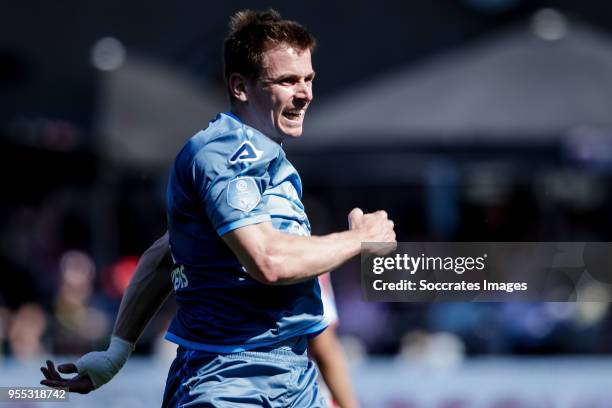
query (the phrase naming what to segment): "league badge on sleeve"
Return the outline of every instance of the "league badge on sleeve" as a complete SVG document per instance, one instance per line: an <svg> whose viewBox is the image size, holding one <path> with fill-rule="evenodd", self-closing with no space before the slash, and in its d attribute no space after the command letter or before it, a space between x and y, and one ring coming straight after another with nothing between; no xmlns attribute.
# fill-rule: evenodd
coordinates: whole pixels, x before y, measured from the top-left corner
<svg viewBox="0 0 612 408"><path fill-rule="evenodd" d="M227 202L229 206L247 213L254 209L261 200L261 194L255 180L251 177L238 177L229 182L227 190Z"/></svg>
<svg viewBox="0 0 612 408"><path fill-rule="evenodd" d="M229 160L230 163L233 164L241 162L252 162L256 161L260 159L264 151L259 150L249 141L244 141L232 155Z"/></svg>

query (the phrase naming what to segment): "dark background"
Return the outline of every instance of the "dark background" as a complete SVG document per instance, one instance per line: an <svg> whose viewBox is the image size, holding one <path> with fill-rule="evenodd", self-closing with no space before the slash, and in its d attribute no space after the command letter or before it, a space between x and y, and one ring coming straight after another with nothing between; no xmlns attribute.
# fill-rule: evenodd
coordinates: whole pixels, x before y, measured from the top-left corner
<svg viewBox="0 0 612 408"><path fill-rule="evenodd" d="M454 1L316 2L128 2L110 1L22 2L3 5L0 21L0 176L4 191L0 203L0 260L3 276L0 292L0 341L6 354L28 359L43 353L81 353L106 342L123 289L139 255L165 230L164 193L169 166L177 149L218 111L227 110L221 71L221 46L230 13L243 8L273 8L308 27L317 36L315 98L302 140L288 143L289 157L300 171L305 186L304 201L316 235L345 229L346 215L355 205L369 211L385 208L396 223L399 241L610 241L612 198L609 191L612 156L612 106L606 104L612 91L610 71L612 4L605 1L458 0ZM362 302L357 264L353 262L332 274L340 317L340 335L355 341L366 353L393 354L419 346L439 333L451 333L467 354L540 354L611 353L612 325L608 304L494 303L390 304ZM91 63L96 43L110 36L125 54L112 70ZM139 352L150 352L173 310L168 306L144 336ZM491 100L483 108L472 100ZM419 93L407 92L429 82ZM105 58L116 58L116 47ZM503 94L516 88L517 95Z"/></svg>

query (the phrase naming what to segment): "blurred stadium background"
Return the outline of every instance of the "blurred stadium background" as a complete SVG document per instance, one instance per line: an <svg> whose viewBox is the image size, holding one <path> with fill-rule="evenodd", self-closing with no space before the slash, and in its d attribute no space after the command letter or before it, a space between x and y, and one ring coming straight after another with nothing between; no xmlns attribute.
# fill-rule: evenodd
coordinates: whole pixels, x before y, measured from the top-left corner
<svg viewBox="0 0 612 408"><path fill-rule="evenodd" d="M140 254L165 230L164 194L168 168L181 144L226 106L221 73L221 45L229 15L238 8L276 8L286 17L302 22L317 35L315 101L307 117L304 138L287 144L289 157L300 171L305 186L304 201L316 234L344 228L347 213L354 205L369 210L385 208L396 222L399 241L611 241L612 221L612 3L606 1L466 0L401 2L319 1L290 4L281 1L183 2L56 1L4 3L0 17L0 175L4 189L0 203L0 386L37 386L40 364L49 356L72 356L105 346L122 293ZM354 379L363 407L612 407L612 317L608 303L363 303L357 263L351 263L332 274L340 318L339 331L352 364ZM170 301L148 328L133 358L114 381L90 396L73 396L69 407L158 407L173 348L161 338L174 309Z"/></svg>

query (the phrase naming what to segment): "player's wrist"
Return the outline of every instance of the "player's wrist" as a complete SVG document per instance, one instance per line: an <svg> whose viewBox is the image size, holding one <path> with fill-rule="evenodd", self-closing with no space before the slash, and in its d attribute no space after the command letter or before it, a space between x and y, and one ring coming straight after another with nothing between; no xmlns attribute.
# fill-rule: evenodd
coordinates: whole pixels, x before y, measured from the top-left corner
<svg viewBox="0 0 612 408"><path fill-rule="evenodd" d="M100 352L92 352L85 355L78 360L75 364L77 368L79 375L84 376L88 376L92 382L95 390L110 381L118 372L127 361L134 349L134 344L116 336L112 336L107 350Z"/></svg>
<svg viewBox="0 0 612 408"><path fill-rule="evenodd" d="M344 232L343 239L344 242L349 243L349 253L351 257L358 255L361 251L362 246L362 242L368 242L364 233L357 229L351 229Z"/></svg>
<svg viewBox="0 0 612 408"><path fill-rule="evenodd" d="M353 234L353 238L357 241L359 248L363 242L371 242L372 240L371 236L367 233L369 232L364 229L356 228L352 230L349 231Z"/></svg>
<svg viewBox="0 0 612 408"><path fill-rule="evenodd" d="M123 366L134 350L135 344L113 334L109 345L107 351L111 356L117 364L121 364Z"/></svg>

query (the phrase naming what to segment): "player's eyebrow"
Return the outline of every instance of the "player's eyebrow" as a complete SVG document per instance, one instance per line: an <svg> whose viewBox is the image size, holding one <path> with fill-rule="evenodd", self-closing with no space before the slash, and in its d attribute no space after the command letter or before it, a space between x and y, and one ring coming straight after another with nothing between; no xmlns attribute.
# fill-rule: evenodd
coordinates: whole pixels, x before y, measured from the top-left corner
<svg viewBox="0 0 612 408"><path fill-rule="evenodd" d="M300 75L292 74L288 73L286 74L281 74L275 77L266 79L266 82L273 83L277 83L289 80L294 80L298 81L301 77ZM314 78L316 73L313 70L311 73L304 77L306 81L312 81Z"/></svg>

